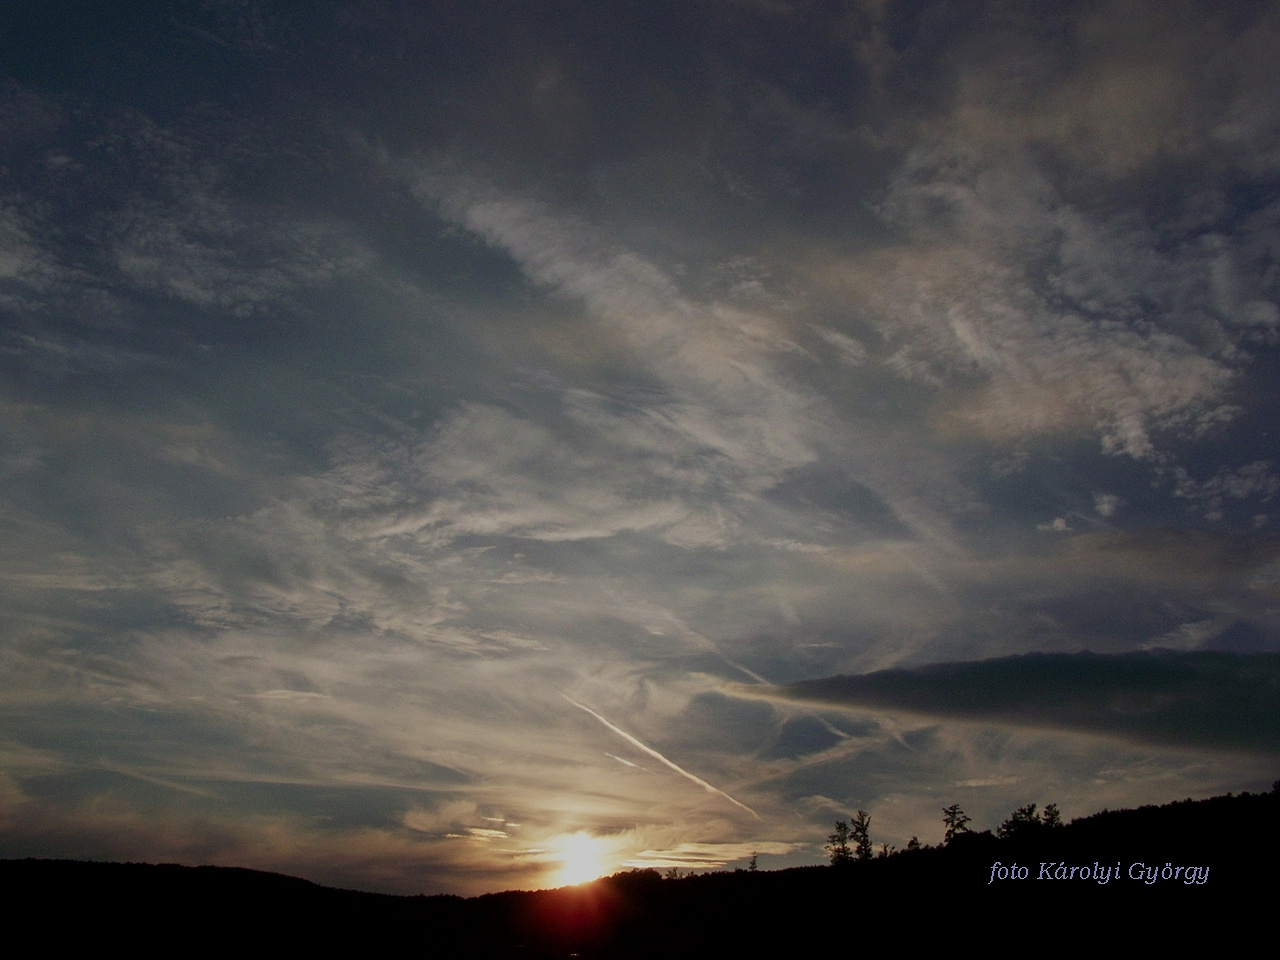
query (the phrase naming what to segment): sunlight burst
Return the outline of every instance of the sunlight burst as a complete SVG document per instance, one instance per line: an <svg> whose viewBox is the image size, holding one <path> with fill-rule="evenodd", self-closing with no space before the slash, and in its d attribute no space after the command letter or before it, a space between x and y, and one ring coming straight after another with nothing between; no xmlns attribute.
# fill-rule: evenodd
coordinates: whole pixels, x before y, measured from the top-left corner
<svg viewBox="0 0 1280 960"><path fill-rule="evenodd" d="M583 833L577 833L563 838L559 845L560 857L563 865L557 876L559 885L575 885L593 880L603 875L608 868L605 862L603 845L598 839Z"/></svg>

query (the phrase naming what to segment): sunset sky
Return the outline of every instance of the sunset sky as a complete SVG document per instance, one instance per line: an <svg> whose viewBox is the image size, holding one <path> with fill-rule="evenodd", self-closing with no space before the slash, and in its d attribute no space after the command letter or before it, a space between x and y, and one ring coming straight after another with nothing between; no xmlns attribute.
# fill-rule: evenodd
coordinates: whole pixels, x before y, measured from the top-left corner
<svg viewBox="0 0 1280 960"><path fill-rule="evenodd" d="M1280 5L1264 2L959 2L955 0L571 0L10 2L0 8L0 854L254 866L362 890L463 894L554 885L635 866L700 870L819 863L834 820L866 809L875 843L939 842L942 807L957 802L984 828L1025 802L1057 802L1067 820L1096 810L1268 787L1280 773L1280 731L1224 676L1278 674L1280 574ZM1048 694L1035 714L940 707L999 667L997 690L1040 690L1043 657L988 668L974 660L1089 650L1071 693L1097 706L1088 723ZM842 674L965 663L927 672L934 698L872 707L801 700L778 686ZM1119 721L1181 697L1237 711L1210 731L1169 707L1156 723ZM1107 700L1119 671L1142 672L1151 700ZM1163 649L1168 670L1125 655Z"/></svg>

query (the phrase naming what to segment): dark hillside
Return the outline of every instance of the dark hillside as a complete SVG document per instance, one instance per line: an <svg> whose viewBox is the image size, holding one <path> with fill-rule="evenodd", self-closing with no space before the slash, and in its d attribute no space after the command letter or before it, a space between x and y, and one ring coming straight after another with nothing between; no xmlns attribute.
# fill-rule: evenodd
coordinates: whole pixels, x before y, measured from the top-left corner
<svg viewBox="0 0 1280 960"><path fill-rule="evenodd" d="M853 916L876 928L910 931L913 939L943 934L944 928L919 925L944 909L974 917L1043 918L1049 905L1059 924L1071 919L1066 936L1082 936L1109 921L1162 923L1236 910L1250 893L1271 887L1270 870L1280 850L1280 794L1275 791L1094 814L1060 828L1034 827L1000 839L988 832L960 834L948 847L926 848L839 867L811 867L772 872L714 873L667 881L651 870L625 873L582 886L550 891L501 893L476 898L383 896L331 889L293 878L240 869L46 861L0 861L0 886L11 917L43 915L52 904L68 920L51 931L51 940L77 946L125 943L145 952L193 942L223 948L261 947L343 949L444 957L595 957L690 956L732 949L746 956L825 950Z"/></svg>

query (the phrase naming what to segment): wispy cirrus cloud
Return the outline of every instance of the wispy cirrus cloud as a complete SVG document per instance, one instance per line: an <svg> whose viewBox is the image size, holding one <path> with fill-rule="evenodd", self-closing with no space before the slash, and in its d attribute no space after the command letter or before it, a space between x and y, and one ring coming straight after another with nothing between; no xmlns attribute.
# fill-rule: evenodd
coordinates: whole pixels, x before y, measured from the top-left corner
<svg viewBox="0 0 1280 960"><path fill-rule="evenodd" d="M570 30L517 4L418 6L374 3L328 6L304 22L248 4L207 4L141 30L131 8L103 15L84 59L45 57L68 48L65 22L15 22L0 98L0 525L1 847L19 855L63 852L243 863L378 889L468 891L553 882L566 839L588 837L616 863L712 868L760 851L764 865L821 861L830 820L867 808L888 843L936 839L938 810L955 801L991 825L1016 803L1058 801L1067 814L1270 783L1255 757L991 721L763 700L767 683L1087 648L1120 656L1163 645L1195 656L1277 650L1274 456L1266 438L1277 387L1276 15L1267 9L1188 6L1177 16L1128 4L1069 4L1032 17L996 4L646 4L644 17L584 6Z"/></svg>
<svg viewBox="0 0 1280 960"><path fill-rule="evenodd" d="M533 282L584 303L605 331L662 380L678 399L667 408L668 416L697 444L713 448L744 470L769 474L809 462L814 456L805 440L823 419L816 398L776 373L773 358L799 349L773 319L722 305L693 303L656 265L599 235L591 224L556 214L536 201L519 199L471 180L428 168L415 174L415 190L423 199L438 205L441 212L513 257Z"/></svg>

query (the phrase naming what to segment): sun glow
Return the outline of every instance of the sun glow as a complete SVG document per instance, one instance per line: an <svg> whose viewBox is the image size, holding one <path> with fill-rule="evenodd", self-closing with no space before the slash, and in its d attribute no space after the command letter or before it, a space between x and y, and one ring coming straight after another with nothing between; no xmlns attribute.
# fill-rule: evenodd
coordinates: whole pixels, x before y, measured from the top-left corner
<svg viewBox="0 0 1280 960"><path fill-rule="evenodd" d="M559 844L559 856L563 865L557 876L557 882L562 885L574 885L594 880L608 871L605 859L605 850L601 841L587 834L579 833L564 837Z"/></svg>

